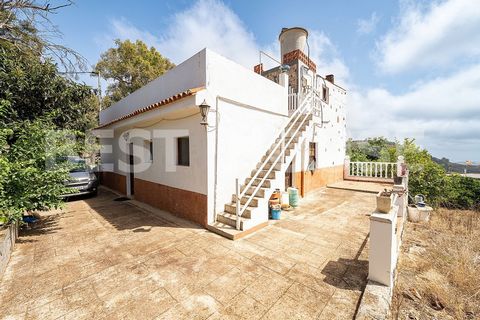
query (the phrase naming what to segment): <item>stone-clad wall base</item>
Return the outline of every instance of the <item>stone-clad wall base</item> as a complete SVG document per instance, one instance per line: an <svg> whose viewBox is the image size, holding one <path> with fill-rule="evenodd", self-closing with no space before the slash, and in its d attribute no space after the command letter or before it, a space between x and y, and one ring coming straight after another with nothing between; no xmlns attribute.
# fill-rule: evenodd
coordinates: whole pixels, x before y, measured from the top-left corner
<svg viewBox="0 0 480 320"><path fill-rule="evenodd" d="M294 173L294 183L295 187L299 189L302 196L313 190L322 187L324 187L328 184L343 180L343 174L344 166L342 165L336 166L316 169L315 171L298 172Z"/></svg>
<svg viewBox="0 0 480 320"><path fill-rule="evenodd" d="M105 186L122 194L126 194L126 177L123 175L113 172L101 172L100 179L100 183Z"/></svg>
<svg viewBox="0 0 480 320"><path fill-rule="evenodd" d="M6 228L0 229L0 279L1 279L9 261L11 253L13 250L15 242L18 237L18 225L19 224L15 223Z"/></svg>
<svg viewBox="0 0 480 320"><path fill-rule="evenodd" d="M136 178L134 187L135 191L134 199L152 206L169 212L175 215L197 223L205 227L207 226L207 196L203 194L176 188L147 181Z"/></svg>

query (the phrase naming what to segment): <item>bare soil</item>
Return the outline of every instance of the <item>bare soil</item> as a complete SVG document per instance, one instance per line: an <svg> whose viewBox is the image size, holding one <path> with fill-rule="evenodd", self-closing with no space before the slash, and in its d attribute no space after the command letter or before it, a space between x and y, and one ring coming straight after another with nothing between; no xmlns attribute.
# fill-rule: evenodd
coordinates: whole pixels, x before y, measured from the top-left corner
<svg viewBox="0 0 480 320"><path fill-rule="evenodd" d="M480 319L480 212L461 210L455 210L439 209L433 213L429 223L407 223L398 266L397 284L394 291L391 312L391 319Z"/></svg>

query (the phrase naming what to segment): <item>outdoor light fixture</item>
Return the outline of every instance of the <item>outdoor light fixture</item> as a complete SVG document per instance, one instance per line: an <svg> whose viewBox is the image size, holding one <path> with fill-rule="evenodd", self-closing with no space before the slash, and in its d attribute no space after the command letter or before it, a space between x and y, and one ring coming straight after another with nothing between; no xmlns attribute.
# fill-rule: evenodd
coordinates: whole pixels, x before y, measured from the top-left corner
<svg viewBox="0 0 480 320"><path fill-rule="evenodd" d="M202 115L202 122L201 120L200 124L206 127L208 126L208 119L207 119L210 108L211 107L207 104L206 103L205 99L199 106L201 117Z"/></svg>

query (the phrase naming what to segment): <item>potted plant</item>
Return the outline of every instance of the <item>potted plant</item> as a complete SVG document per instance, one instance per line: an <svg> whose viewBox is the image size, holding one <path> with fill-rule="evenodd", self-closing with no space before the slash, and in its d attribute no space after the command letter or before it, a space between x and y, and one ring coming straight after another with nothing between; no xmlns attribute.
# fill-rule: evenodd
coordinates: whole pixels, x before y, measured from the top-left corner
<svg viewBox="0 0 480 320"><path fill-rule="evenodd" d="M376 197L376 202L377 206L376 211L379 212L384 213L388 213L390 210L392 206L393 198L393 192L391 191L387 191L387 189L383 189L385 190L379 192Z"/></svg>

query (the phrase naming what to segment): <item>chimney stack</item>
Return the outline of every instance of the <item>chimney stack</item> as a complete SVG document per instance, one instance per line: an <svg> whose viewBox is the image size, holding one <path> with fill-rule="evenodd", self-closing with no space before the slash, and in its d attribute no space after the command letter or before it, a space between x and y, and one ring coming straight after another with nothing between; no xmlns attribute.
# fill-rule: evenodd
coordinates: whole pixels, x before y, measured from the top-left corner
<svg viewBox="0 0 480 320"><path fill-rule="evenodd" d="M332 74L328 74L330 75L326 75L326 80L332 83L333 85L334 83L334 75Z"/></svg>

